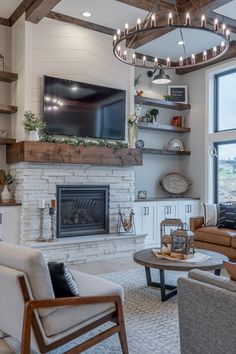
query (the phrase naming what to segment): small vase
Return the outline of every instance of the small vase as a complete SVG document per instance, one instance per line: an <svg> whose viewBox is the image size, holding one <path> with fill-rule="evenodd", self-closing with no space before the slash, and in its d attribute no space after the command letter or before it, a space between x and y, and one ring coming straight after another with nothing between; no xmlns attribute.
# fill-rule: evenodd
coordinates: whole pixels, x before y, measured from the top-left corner
<svg viewBox="0 0 236 354"><path fill-rule="evenodd" d="M1 193L1 202L10 202L11 199L11 195L8 189L8 187L9 186L5 185L3 191Z"/></svg>
<svg viewBox="0 0 236 354"><path fill-rule="evenodd" d="M39 134L39 130L34 130L36 131L28 131L27 134L27 140L30 141L39 141L40 139Z"/></svg>
<svg viewBox="0 0 236 354"><path fill-rule="evenodd" d="M136 138L136 129L138 129L134 126L129 126L128 131L128 135L129 147L131 148L135 148Z"/></svg>

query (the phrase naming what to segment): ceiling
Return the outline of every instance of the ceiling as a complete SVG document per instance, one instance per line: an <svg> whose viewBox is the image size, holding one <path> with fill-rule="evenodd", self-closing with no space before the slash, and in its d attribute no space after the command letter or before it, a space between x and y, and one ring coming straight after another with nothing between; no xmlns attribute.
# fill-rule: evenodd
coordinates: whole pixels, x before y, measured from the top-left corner
<svg viewBox="0 0 236 354"><path fill-rule="evenodd" d="M77 25L81 25L81 20L85 23L91 23L106 27L111 30L108 34L119 28L123 30L125 23L128 23L130 28L134 27L138 18L144 19L149 13L141 8L152 7L156 0L62 0L52 0L48 1L44 0L0 0L0 18L8 19L10 26L12 23L11 16L19 5L24 8L26 4L32 2L44 4L55 3L59 2L55 7L51 9L54 12L72 17L78 20ZM147 55L160 57L164 59L169 56L172 61L177 61L180 56L184 56L183 46L176 44L180 39L180 34L179 30L174 30L155 39L151 38L142 45L137 46L136 51ZM187 55L196 54L220 44L221 40L213 34L190 29L188 30L183 30L183 34ZM213 9L216 14L219 14L220 20L227 18L234 20L233 24L235 32L231 34L231 39L236 40L236 0L231 0L223 6ZM176 2L173 0L158 0L157 5L161 2L165 9L161 16L164 25L167 21L162 15L168 17L169 7ZM192 0L189 1L185 0L191 7L194 3L198 11L198 3L223 4L220 0L210 1L202 0L201 2ZM92 16L88 18L83 17L81 13L85 11L92 12ZM124 2L129 2L141 7L140 8L128 5ZM184 4L184 0L178 0L180 4Z"/></svg>

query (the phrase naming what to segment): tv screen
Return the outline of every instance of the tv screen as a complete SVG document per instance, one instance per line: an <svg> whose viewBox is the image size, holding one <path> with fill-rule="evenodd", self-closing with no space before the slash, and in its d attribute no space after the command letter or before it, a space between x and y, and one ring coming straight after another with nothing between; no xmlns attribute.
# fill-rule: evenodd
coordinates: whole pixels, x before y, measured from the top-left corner
<svg viewBox="0 0 236 354"><path fill-rule="evenodd" d="M68 80L44 76L44 120L46 124L46 132L50 134L82 137L108 139L121 140L125 140L125 116L126 94L124 90L117 89L79 82Z"/></svg>

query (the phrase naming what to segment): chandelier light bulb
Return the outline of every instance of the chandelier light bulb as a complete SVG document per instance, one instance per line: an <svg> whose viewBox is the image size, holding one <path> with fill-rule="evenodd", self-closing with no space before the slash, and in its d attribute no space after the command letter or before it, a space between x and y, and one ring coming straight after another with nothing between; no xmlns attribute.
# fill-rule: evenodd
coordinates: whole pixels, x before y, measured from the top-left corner
<svg viewBox="0 0 236 354"><path fill-rule="evenodd" d="M117 38L120 39L121 34L121 30L119 29L117 29Z"/></svg>
<svg viewBox="0 0 236 354"><path fill-rule="evenodd" d="M132 55L132 64L135 64L136 62L136 55L134 52Z"/></svg>
<svg viewBox="0 0 236 354"><path fill-rule="evenodd" d="M156 56L154 60L155 66L159 65L158 64L158 58Z"/></svg>
<svg viewBox="0 0 236 354"><path fill-rule="evenodd" d="M183 58L184 57L180 56L179 61L179 66L183 66Z"/></svg>
<svg viewBox="0 0 236 354"><path fill-rule="evenodd" d="M145 67L146 63L146 56L143 56L143 64Z"/></svg>
<svg viewBox="0 0 236 354"><path fill-rule="evenodd" d="M215 45L213 48L213 56L216 56L217 52L217 47Z"/></svg>
<svg viewBox="0 0 236 354"><path fill-rule="evenodd" d="M117 54L120 58L121 51L121 48L122 47L118 46L117 50Z"/></svg>
<svg viewBox="0 0 236 354"><path fill-rule="evenodd" d="M156 25L156 18L155 14L152 14L151 19L151 27L155 27Z"/></svg>
<svg viewBox="0 0 236 354"><path fill-rule="evenodd" d="M214 30L217 31L218 31L219 25L218 20L219 19L215 18L214 23Z"/></svg>
<svg viewBox="0 0 236 354"><path fill-rule="evenodd" d="M222 41L220 46L220 50L223 51L225 48L225 43L226 42Z"/></svg>
<svg viewBox="0 0 236 354"><path fill-rule="evenodd" d="M206 61L207 59L207 52L208 51L204 50L203 55L203 60Z"/></svg>
<svg viewBox="0 0 236 354"><path fill-rule="evenodd" d="M187 26L191 25L191 21L189 12L187 12L186 15L186 23L185 23Z"/></svg>
<svg viewBox="0 0 236 354"><path fill-rule="evenodd" d="M226 29L226 37L229 41L230 39L230 30L228 29Z"/></svg>
<svg viewBox="0 0 236 354"><path fill-rule="evenodd" d="M127 51L125 50L123 56L123 58L126 62L127 58Z"/></svg>
<svg viewBox="0 0 236 354"><path fill-rule="evenodd" d="M170 58L168 56L166 62L167 66L170 66Z"/></svg>
<svg viewBox="0 0 236 354"><path fill-rule="evenodd" d="M113 46L116 44L117 40L117 35L114 35L113 38Z"/></svg>
<svg viewBox="0 0 236 354"><path fill-rule="evenodd" d="M204 14L201 16L201 27L205 28L206 26L206 18Z"/></svg>
<svg viewBox="0 0 236 354"><path fill-rule="evenodd" d="M192 54L191 57L191 64L195 64L196 60L195 59L195 54Z"/></svg>
<svg viewBox="0 0 236 354"><path fill-rule="evenodd" d="M226 26L223 22L222 27L222 34L225 35L226 31Z"/></svg>
<svg viewBox="0 0 236 354"><path fill-rule="evenodd" d="M171 12L169 12L168 17L168 25L171 26L173 25L173 16Z"/></svg>
<svg viewBox="0 0 236 354"><path fill-rule="evenodd" d="M137 21L136 29L139 30L141 29L141 21L140 17Z"/></svg>
<svg viewBox="0 0 236 354"><path fill-rule="evenodd" d="M129 26L127 22L125 25L125 35L127 35L129 30Z"/></svg>

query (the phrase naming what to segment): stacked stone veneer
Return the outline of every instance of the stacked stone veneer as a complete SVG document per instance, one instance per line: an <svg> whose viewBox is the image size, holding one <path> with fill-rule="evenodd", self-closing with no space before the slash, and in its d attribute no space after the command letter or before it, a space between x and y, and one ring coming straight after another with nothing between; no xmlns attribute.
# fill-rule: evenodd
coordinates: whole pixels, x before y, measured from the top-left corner
<svg viewBox="0 0 236 354"><path fill-rule="evenodd" d="M11 173L16 178L16 186L15 197L17 201L22 203L21 214L21 218L20 239L23 244L28 241L35 241L39 236L39 201L45 199L45 205L44 232L46 237L50 237L50 219L48 209L51 200L56 198L56 185L110 185L109 210L109 227L110 233L116 232L117 222L117 215L119 207L128 214L133 205L134 195L134 173L132 167L114 167L82 165L52 164L16 163L10 166Z"/></svg>

